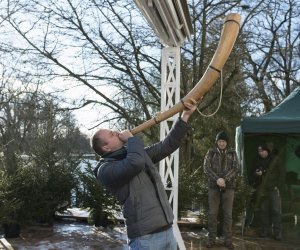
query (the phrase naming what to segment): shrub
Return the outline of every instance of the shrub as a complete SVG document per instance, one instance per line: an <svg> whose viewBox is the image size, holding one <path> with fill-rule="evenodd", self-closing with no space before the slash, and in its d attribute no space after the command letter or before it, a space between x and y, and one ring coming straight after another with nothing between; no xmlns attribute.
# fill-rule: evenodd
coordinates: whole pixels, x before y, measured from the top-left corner
<svg viewBox="0 0 300 250"><path fill-rule="evenodd" d="M114 197L100 184L98 182L94 175L92 166L90 162L86 162L86 167L84 172L79 172L79 178L81 182L82 187L79 191L78 196L78 206L89 209L91 216L95 226L106 226L111 223L114 218L114 212L120 210L120 207Z"/></svg>

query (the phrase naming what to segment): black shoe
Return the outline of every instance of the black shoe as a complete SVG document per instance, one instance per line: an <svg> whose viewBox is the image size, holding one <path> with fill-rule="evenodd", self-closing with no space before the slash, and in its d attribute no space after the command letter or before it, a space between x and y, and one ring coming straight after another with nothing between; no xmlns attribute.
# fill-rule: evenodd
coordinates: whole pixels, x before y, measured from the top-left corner
<svg viewBox="0 0 300 250"><path fill-rule="evenodd" d="M206 248L211 248L215 246L215 241L211 240L209 240L206 245Z"/></svg>
<svg viewBox="0 0 300 250"><path fill-rule="evenodd" d="M224 246L228 249L234 249L234 246L231 241L227 241L229 242L225 242Z"/></svg>

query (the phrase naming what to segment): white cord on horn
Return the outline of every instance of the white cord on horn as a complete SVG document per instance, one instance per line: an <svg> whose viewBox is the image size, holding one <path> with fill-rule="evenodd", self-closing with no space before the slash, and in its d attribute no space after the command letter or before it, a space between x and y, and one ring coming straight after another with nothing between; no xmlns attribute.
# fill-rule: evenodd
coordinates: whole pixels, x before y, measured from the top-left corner
<svg viewBox="0 0 300 250"><path fill-rule="evenodd" d="M220 89L221 87L220 94L219 103L217 108L216 111L211 114L205 115L207 114L204 114L197 108L198 113L205 117L210 117L216 114L218 111L221 105L222 100L223 84L223 73L222 75L223 70L221 70L220 75L221 86Z"/></svg>

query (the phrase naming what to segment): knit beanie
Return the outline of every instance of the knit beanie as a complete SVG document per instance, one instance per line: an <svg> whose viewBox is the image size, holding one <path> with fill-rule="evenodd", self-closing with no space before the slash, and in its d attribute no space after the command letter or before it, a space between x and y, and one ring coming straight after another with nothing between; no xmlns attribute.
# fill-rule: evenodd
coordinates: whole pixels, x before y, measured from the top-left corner
<svg viewBox="0 0 300 250"><path fill-rule="evenodd" d="M216 142L219 140L223 140L227 142L228 143L229 142L229 138L227 134L223 131L219 131L221 132L217 133L216 138Z"/></svg>

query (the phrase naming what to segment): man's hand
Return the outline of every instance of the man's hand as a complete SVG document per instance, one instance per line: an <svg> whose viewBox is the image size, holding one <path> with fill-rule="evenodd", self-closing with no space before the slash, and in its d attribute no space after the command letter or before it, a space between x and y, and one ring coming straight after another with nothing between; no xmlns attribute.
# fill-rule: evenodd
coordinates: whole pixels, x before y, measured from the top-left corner
<svg viewBox="0 0 300 250"><path fill-rule="evenodd" d="M186 122L187 122L192 113L196 110L199 103L200 102L198 102L192 98L191 97L190 102L183 102L184 108L183 112L181 116L181 119Z"/></svg>
<svg viewBox="0 0 300 250"><path fill-rule="evenodd" d="M225 188L226 187L225 180L223 178L219 178L218 180L217 178L217 185L222 188Z"/></svg>
<svg viewBox="0 0 300 250"><path fill-rule="evenodd" d="M129 137L133 137L132 133L128 130L123 130L125 131L121 131L119 134L119 139L125 143L127 142Z"/></svg>

